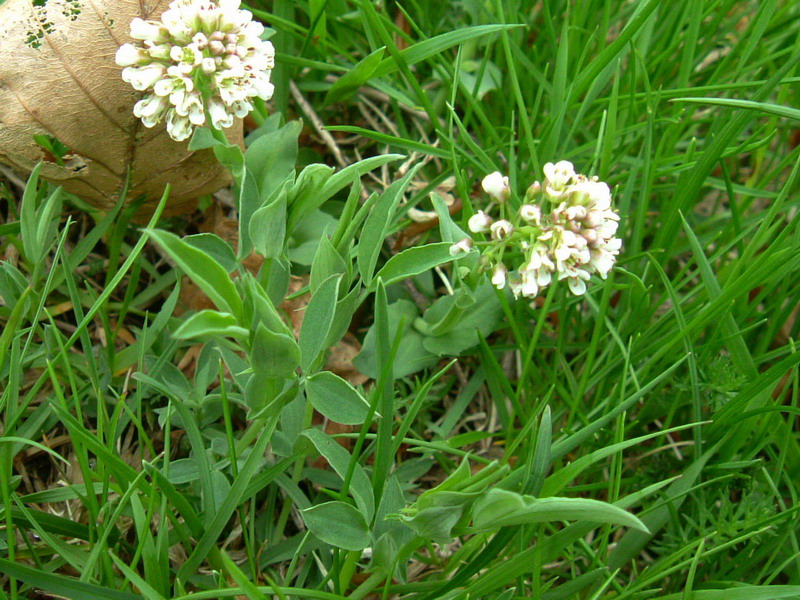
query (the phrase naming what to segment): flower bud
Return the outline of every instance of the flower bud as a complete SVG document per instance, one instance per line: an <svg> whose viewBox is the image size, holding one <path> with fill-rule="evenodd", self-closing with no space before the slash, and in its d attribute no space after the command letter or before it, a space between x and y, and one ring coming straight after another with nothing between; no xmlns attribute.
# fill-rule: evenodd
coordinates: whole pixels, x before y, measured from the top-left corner
<svg viewBox="0 0 800 600"><path fill-rule="evenodd" d="M493 172L485 177L482 181L482 188L487 194L499 202L505 202L510 196L509 178L507 176L503 176L500 172Z"/></svg>
<svg viewBox="0 0 800 600"><path fill-rule="evenodd" d="M534 181L529 187L526 192L525 196L527 201L531 202L534 198L540 194L542 190L542 184L538 181Z"/></svg>
<svg viewBox="0 0 800 600"><path fill-rule="evenodd" d="M208 45L209 41L206 35L201 32L197 32L192 38L192 43L196 46L198 50L204 50Z"/></svg>
<svg viewBox="0 0 800 600"><path fill-rule="evenodd" d="M149 45L147 50L147 54L153 59L162 61L166 61L170 59L171 45L164 43L166 44L157 44Z"/></svg>
<svg viewBox="0 0 800 600"><path fill-rule="evenodd" d="M119 47L116 53L115 60L117 65L124 67L127 67L140 64L141 63L147 61L147 56L144 51L130 44L126 43Z"/></svg>
<svg viewBox="0 0 800 600"><path fill-rule="evenodd" d="M148 40L154 42L165 42L168 38L169 34L165 27L158 23L147 21L137 17L132 20L130 24L130 34L132 38L139 40Z"/></svg>
<svg viewBox="0 0 800 600"><path fill-rule="evenodd" d="M479 211L468 220L468 229L474 233L485 233L489 231L492 223L491 217L482 211Z"/></svg>

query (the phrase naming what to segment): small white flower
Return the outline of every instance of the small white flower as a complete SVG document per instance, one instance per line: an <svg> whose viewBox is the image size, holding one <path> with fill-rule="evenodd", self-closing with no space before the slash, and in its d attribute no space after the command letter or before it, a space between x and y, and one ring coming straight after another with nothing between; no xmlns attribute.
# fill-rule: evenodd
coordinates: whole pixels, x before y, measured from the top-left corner
<svg viewBox="0 0 800 600"><path fill-rule="evenodd" d="M170 102L173 104L178 115L186 117L193 113L198 113L203 114L203 108L201 96L198 92L192 92L188 93L183 90L179 90L170 95Z"/></svg>
<svg viewBox="0 0 800 600"><path fill-rule="evenodd" d="M570 290L576 295L583 295L586 290L585 282L591 278L590 273L586 270L574 264L568 264L564 263L559 265L559 269L558 280L567 279Z"/></svg>
<svg viewBox="0 0 800 600"><path fill-rule="evenodd" d="M540 207L534 204L523 204L520 208L519 212L522 219L528 223L539 225L541 222L542 213Z"/></svg>
<svg viewBox="0 0 800 600"><path fill-rule="evenodd" d="M506 238L512 234L514 230L513 225L507 220L502 219L492 223L490 226L491 237L496 240L501 240Z"/></svg>
<svg viewBox="0 0 800 600"><path fill-rule="evenodd" d="M142 49L130 44L124 44L119 47L116 53L115 60L117 65L125 67L136 65L147 62L149 58L148 54Z"/></svg>
<svg viewBox="0 0 800 600"><path fill-rule="evenodd" d="M171 138L176 141L183 141L189 138L192 132L193 127L188 118L178 115L176 111L173 109L168 111L167 116L167 130Z"/></svg>
<svg viewBox="0 0 800 600"><path fill-rule="evenodd" d="M570 289L574 294L579 296L584 294L586 290L586 285L583 279L572 277L568 279L568 284Z"/></svg>
<svg viewBox="0 0 800 600"><path fill-rule="evenodd" d="M494 268L492 273L491 282L497 289L504 289L507 282L508 276L508 271L506 267L502 263L498 263Z"/></svg>
<svg viewBox="0 0 800 600"><path fill-rule="evenodd" d="M264 100L269 100L272 96L274 92L274 85L270 81L269 72L256 72L256 74L251 77L252 81L252 85L258 97Z"/></svg>
<svg viewBox="0 0 800 600"><path fill-rule="evenodd" d="M525 270L520 272L522 280L521 291L522 295L529 298L535 298L539 292L539 288L535 271Z"/></svg>
<svg viewBox="0 0 800 600"><path fill-rule="evenodd" d="M214 59L210 57L202 59L201 68L204 74L209 75L216 71L216 64Z"/></svg>
<svg viewBox="0 0 800 600"><path fill-rule="evenodd" d="M131 84L134 89L138 91L144 91L151 87L163 77L166 72L166 68L162 64L155 63L149 65L136 67L132 66L126 67L122 72L122 79Z"/></svg>
<svg viewBox="0 0 800 600"><path fill-rule="evenodd" d="M606 183L592 180L585 180L577 182L569 190L577 204L590 204L593 209L604 211L609 209L611 205L611 192L609 187Z"/></svg>
<svg viewBox="0 0 800 600"><path fill-rule="evenodd" d="M587 283L595 273L605 280L614 265L623 243L615 236L619 225L619 215L612 209L611 190L606 183L575 173L573 165L566 160L555 163L547 163L544 168L545 180L541 183L535 182L527 190L523 204L512 218L513 223L504 219L493 221L489 215L479 212L470 219L469 226L473 232L491 232L491 240L482 261L484 265L495 265L491 274L491 281L498 289L508 285L515 297L536 298L555 278L567 281L570 291L576 295L585 294ZM481 185L493 199L503 201L509 197L508 179L497 172L485 177ZM550 202L546 212L541 206L543 196ZM508 265L496 262L497 254L504 256ZM508 269L513 269L515 274L510 276ZM534 227L520 226L521 222ZM520 228L516 233L514 222Z"/></svg>
<svg viewBox="0 0 800 600"><path fill-rule="evenodd" d="M165 98L154 95L148 95L134 104L133 112L136 117L149 120L153 124L147 126L151 127L158 122L167 106L167 102Z"/></svg>
<svg viewBox="0 0 800 600"><path fill-rule="evenodd" d="M194 83L190 78L180 75L168 75L168 77L161 79L154 84L153 90L156 95L163 96L171 96L177 92L191 92L194 87ZM181 99L181 96L176 96L173 101L173 104Z"/></svg>
<svg viewBox="0 0 800 600"><path fill-rule="evenodd" d="M545 287L551 283L552 277L550 271L543 269L539 269L536 276L538 285L541 287Z"/></svg>
<svg viewBox="0 0 800 600"><path fill-rule="evenodd" d="M215 98L211 98L208 109L213 126L218 129L230 127L233 123L234 118L233 115L227 112L225 104L221 101Z"/></svg>
<svg viewBox="0 0 800 600"><path fill-rule="evenodd" d="M563 197L568 191L568 186L573 183L577 176L572 165L569 161L561 161L557 163L546 163L543 169L546 179L544 183L544 190L546 195L552 200L557 200Z"/></svg>
<svg viewBox="0 0 800 600"><path fill-rule="evenodd" d="M568 161L560 161L554 164L549 162L544 165L543 170L549 186L555 189L560 190L572 183L576 176L573 164Z"/></svg>
<svg viewBox="0 0 800 600"><path fill-rule="evenodd" d="M472 239L467 237L452 245L449 250L451 256L456 257L469 253L473 247L473 243Z"/></svg>
<svg viewBox="0 0 800 600"><path fill-rule="evenodd" d="M469 218L468 223L468 227L471 232L476 233L484 233L488 232L492 223L492 218L482 211L479 211Z"/></svg>
<svg viewBox="0 0 800 600"><path fill-rule="evenodd" d="M604 239L611 239L615 235L618 228L618 221L613 219L607 219L595 228L599 236Z"/></svg>
<svg viewBox="0 0 800 600"><path fill-rule="evenodd" d="M592 250L591 255L590 264L601 277L602 279L606 279L609 271L613 268L616 260L615 256L610 252L601 248Z"/></svg>
<svg viewBox="0 0 800 600"><path fill-rule="evenodd" d="M484 177L481 184L484 191L498 202L505 202L510 196L511 192L509 184L509 179L507 176L503 176L500 172L494 172Z"/></svg>
<svg viewBox="0 0 800 600"><path fill-rule="evenodd" d="M168 33L165 27L156 22L146 21L140 18L135 18L131 20L130 31L131 37L138 40L148 41L160 43L168 40Z"/></svg>

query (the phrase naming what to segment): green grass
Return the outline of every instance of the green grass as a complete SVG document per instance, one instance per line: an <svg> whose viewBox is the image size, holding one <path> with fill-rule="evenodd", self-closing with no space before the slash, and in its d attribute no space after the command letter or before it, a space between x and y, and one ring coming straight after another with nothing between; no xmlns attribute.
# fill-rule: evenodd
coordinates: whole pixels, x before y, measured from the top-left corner
<svg viewBox="0 0 800 600"><path fill-rule="evenodd" d="M800 597L798 393L797 308L800 301L797 124L800 5L774 0L648 0L399 2L274 0L249 7L276 30L275 100L256 120L280 110L284 121L306 118L296 169L333 160L289 90L291 80L331 132L347 162L395 152L412 160L379 160L325 189L324 183L289 190L285 245L242 225L265 262L258 276L227 277L243 257L207 239L178 238L197 231L198 217L131 226L131 213L86 215L33 176L25 194L9 180L0 187L0 422L0 598L37 598L40 592L76 598L486 598L767 599ZM457 356L424 350L437 340L428 306L462 284L441 242L454 234L445 224L413 235L408 208L445 211L429 194L444 183L461 203L454 228L488 203L478 184L485 174L500 169L522 193L548 162L565 159L612 185L625 245L607 281L595 279L581 300L555 285L537 308L490 293L478 302L488 313L454 313L447 332L496 315L497 324ZM368 375L332 397L297 394L347 328L366 346L358 367ZM260 178L254 202L262 201L293 170L291 126L274 133L285 163L252 144L246 168ZM286 264L296 276L310 273L309 325L296 343L279 305L288 285ZM229 316L188 322L178 274L176 264ZM540 521L502 502L500 489L565 501ZM519 521L484 531L468 523L490 500ZM446 507L427 523L406 524L395 515L414 502ZM337 400L347 427L325 436L318 425ZM276 219L251 203L242 213L265 226ZM303 242L324 237L321 251L303 254ZM568 518L579 505L597 520ZM642 520L621 522L617 508ZM443 483L450 491L419 495Z"/></svg>

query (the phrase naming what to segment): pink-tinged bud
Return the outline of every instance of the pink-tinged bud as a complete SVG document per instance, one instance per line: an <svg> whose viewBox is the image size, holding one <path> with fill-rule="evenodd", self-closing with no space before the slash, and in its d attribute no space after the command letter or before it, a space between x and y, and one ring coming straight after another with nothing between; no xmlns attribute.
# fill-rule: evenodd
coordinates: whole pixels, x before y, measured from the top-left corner
<svg viewBox="0 0 800 600"><path fill-rule="evenodd" d="M468 229L474 233L485 233L489 231L492 223L491 217L482 211L479 211L468 220Z"/></svg>
<svg viewBox="0 0 800 600"><path fill-rule="evenodd" d="M192 43L196 46L198 50L204 50L208 45L209 41L206 35L201 32L197 32L192 38Z"/></svg>
<svg viewBox="0 0 800 600"><path fill-rule="evenodd" d="M509 179L507 176L503 176L500 172L493 172L483 179L481 184L484 191L495 200L499 202L505 202L510 196L511 192L509 184Z"/></svg>
<svg viewBox="0 0 800 600"><path fill-rule="evenodd" d="M530 202L537 196L541 193L542 189L542 184L538 181L534 181L529 187L526 192L526 200Z"/></svg>
<svg viewBox="0 0 800 600"><path fill-rule="evenodd" d="M571 206L566 209L565 214L566 218L570 220L583 220L586 216L588 212L585 206L579 205L574 205L576 206Z"/></svg>
<svg viewBox="0 0 800 600"><path fill-rule="evenodd" d="M225 53L225 48L224 44L220 41L214 40L212 35L212 41L209 42L208 47L211 53L215 55L221 55Z"/></svg>

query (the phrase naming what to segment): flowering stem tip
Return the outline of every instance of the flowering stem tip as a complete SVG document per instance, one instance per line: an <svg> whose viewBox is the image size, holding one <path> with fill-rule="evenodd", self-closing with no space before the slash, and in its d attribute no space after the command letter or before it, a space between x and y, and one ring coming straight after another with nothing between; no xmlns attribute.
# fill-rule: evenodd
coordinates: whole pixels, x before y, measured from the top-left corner
<svg viewBox="0 0 800 600"><path fill-rule="evenodd" d="M163 13L160 21L132 20L130 33L135 42L123 44L116 53L116 63L123 67L122 78L136 90L145 92L132 111L146 127L152 127L166 119L167 132L173 140L182 141L190 137L195 126L207 125L207 118L215 129L232 127L235 117L241 118L253 110L252 100L257 97L267 101L274 94L270 78L274 62L274 49L272 43L261 39L264 29L262 24L253 20L250 12L239 8L241 0L174 0Z"/></svg>

